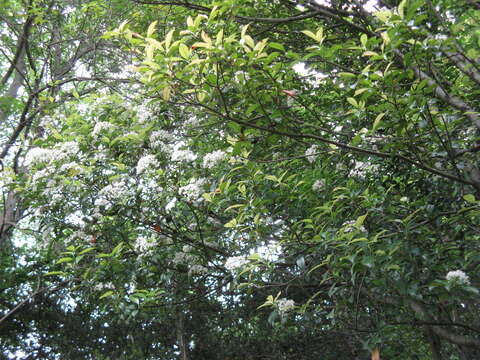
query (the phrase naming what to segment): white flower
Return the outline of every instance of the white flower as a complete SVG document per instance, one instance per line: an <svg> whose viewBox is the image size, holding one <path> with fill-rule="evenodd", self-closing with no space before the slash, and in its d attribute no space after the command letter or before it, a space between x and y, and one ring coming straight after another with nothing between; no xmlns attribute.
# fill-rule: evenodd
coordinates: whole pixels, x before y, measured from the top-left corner
<svg viewBox="0 0 480 360"><path fill-rule="evenodd" d="M124 180L119 180L105 187L98 192L98 197L95 201L95 207L105 206L107 209L113 205L111 201L119 200L129 195L130 191L126 184Z"/></svg>
<svg viewBox="0 0 480 360"><path fill-rule="evenodd" d="M249 263L249 261L246 257L242 256L235 256L227 259L225 263L225 268L230 271L233 272L238 271L236 270L242 268Z"/></svg>
<svg viewBox="0 0 480 360"><path fill-rule="evenodd" d="M165 209L168 213L169 212L175 207L177 202L177 198L172 198L167 204L165 207Z"/></svg>
<svg viewBox="0 0 480 360"><path fill-rule="evenodd" d="M446 278L447 281L457 282L458 283L466 285L470 285L470 280L468 276L463 271L459 270L454 270L456 271L451 271L447 273Z"/></svg>
<svg viewBox="0 0 480 360"><path fill-rule="evenodd" d="M197 157L192 151L188 150L181 150L177 148L174 148L172 153L171 156L171 160L174 161L180 161L189 162L194 161Z"/></svg>
<svg viewBox="0 0 480 360"><path fill-rule="evenodd" d="M202 265L198 264L195 264L191 266L189 270L189 275L203 275L208 273L208 269Z"/></svg>
<svg viewBox="0 0 480 360"><path fill-rule="evenodd" d="M41 163L48 163L51 161L56 159L58 154L56 150L39 148L34 148L29 151L27 155L25 161L27 165L33 165Z"/></svg>
<svg viewBox="0 0 480 360"><path fill-rule="evenodd" d="M52 205L58 204L59 203L63 200L63 196L62 195L57 193L58 194L53 194L51 197L51 201L50 201Z"/></svg>
<svg viewBox="0 0 480 360"><path fill-rule="evenodd" d="M159 163L154 155L146 155L142 157L141 157L138 162L136 168L136 173L139 175L143 173L147 170L150 170L155 168L159 166Z"/></svg>
<svg viewBox="0 0 480 360"><path fill-rule="evenodd" d="M325 181L323 180L316 180L314 184L312 186L312 190L315 191L322 191L325 186Z"/></svg>
<svg viewBox="0 0 480 360"><path fill-rule="evenodd" d="M224 151L218 150L213 152L212 152L205 155L203 159L203 167L206 168L212 168L220 162L225 159L226 155L227 155Z"/></svg>
<svg viewBox="0 0 480 360"><path fill-rule="evenodd" d="M356 221L355 220L351 220L343 223L342 227L344 232L347 233L353 232L357 230L357 228L355 225ZM363 225L359 227L358 230L362 232L367 232L366 228Z"/></svg>
<svg viewBox="0 0 480 360"><path fill-rule="evenodd" d="M54 170L50 167L45 167L47 168L35 172L32 177L32 183L34 186L41 180L43 180L52 176L54 172Z"/></svg>
<svg viewBox="0 0 480 360"><path fill-rule="evenodd" d="M115 128L116 127L112 124L108 122L97 122L95 125L93 130L92 133L93 136L97 136L100 132L107 131Z"/></svg>
<svg viewBox="0 0 480 360"><path fill-rule="evenodd" d="M139 237L137 238L134 245L135 250L140 253L143 253L149 250L150 248L155 246L156 244L156 242L154 240L145 238L146 237Z"/></svg>
<svg viewBox="0 0 480 360"><path fill-rule="evenodd" d="M60 151L60 152L65 153L70 156L75 155L79 152L79 147L77 142L73 141L70 141L60 144L58 147Z"/></svg>
<svg viewBox="0 0 480 360"><path fill-rule="evenodd" d="M203 199L199 197L204 193L202 192L204 192L202 188L206 181L205 179L198 179L192 178L189 183L185 186L179 188L179 194L186 197L188 200L193 201L200 201Z"/></svg>
<svg viewBox="0 0 480 360"><path fill-rule="evenodd" d="M193 255L185 253L186 252L177 252L175 255L173 261L172 259L173 264L177 265L182 264L188 264L192 262L195 258Z"/></svg>
<svg viewBox="0 0 480 360"><path fill-rule="evenodd" d="M149 108L146 104L142 104L137 110L137 114L138 122L142 124L146 122L150 117L151 119L152 114Z"/></svg>
<svg viewBox="0 0 480 360"><path fill-rule="evenodd" d="M73 233L67 238L67 242L77 239L84 240L88 238L89 239L90 237L84 232L80 230L78 230Z"/></svg>
<svg viewBox="0 0 480 360"><path fill-rule="evenodd" d="M106 196L107 198L111 198L115 199L124 196L127 192L128 194L128 189L124 181L120 180L108 185L99 191L99 194L102 195Z"/></svg>
<svg viewBox="0 0 480 360"><path fill-rule="evenodd" d="M113 289L114 287L114 285L110 282L106 283L99 283L94 286L94 290L97 291L103 291L109 289Z"/></svg>
<svg viewBox="0 0 480 360"><path fill-rule="evenodd" d="M70 162L70 163L63 164L59 169L60 172L66 172L70 170L74 170L78 172L79 173L83 173L83 169L80 166L80 165L74 162Z"/></svg>
<svg viewBox="0 0 480 360"><path fill-rule="evenodd" d="M294 300L290 299L282 298L277 301L276 304L278 310L282 315L289 311L294 309L295 308L295 304Z"/></svg>
<svg viewBox="0 0 480 360"><path fill-rule="evenodd" d="M200 125L201 121L200 119L194 116L192 116L184 123L186 126L195 127L199 125Z"/></svg>
<svg viewBox="0 0 480 360"><path fill-rule="evenodd" d="M306 156L308 161L311 163L315 162L316 158L317 160L317 156L316 154L318 151L318 147L317 145L313 145L305 151L305 156Z"/></svg>
<svg viewBox="0 0 480 360"><path fill-rule="evenodd" d="M188 253L192 251L193 249L193 247L189 245L185 245L182 247L182 251L185 253Z"/></svg>
<svg viewBox="0 0 480 360"><path fill-rule="evenodd" d="M109 201L103 198L99 198L95 200L94 205L97 207L106 206L104 207L108 207L112 204Z"/></svg>
<svg viewBox="0 0 480 360"><path fill-rule="evenodd" d="M155 149L159 149L164 152L170 152L170 148L168 144L164 142L172 139L174 135L164 130L159 130L157 131L153 131L150 135L149 140L151 147Z"/></svg>
<svg viewBox="0 0 480 360"><path fill-rule="evenodd" d="M341 171L346 170L346 166L345 165L341 163L337 163L336 168L337 171Z"/></svg>

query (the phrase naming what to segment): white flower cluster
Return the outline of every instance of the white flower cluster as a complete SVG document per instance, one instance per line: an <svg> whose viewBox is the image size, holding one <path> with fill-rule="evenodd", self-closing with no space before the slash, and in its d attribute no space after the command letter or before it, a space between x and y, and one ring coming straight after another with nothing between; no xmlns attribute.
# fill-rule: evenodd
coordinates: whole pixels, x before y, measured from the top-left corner
<svg viewBox="0 0 480 360"><path fill-rule="evenodd" d="M113 183L108 185L99 191L99 195L105 196L106 198L111 199L117 199L122 197L128 194L129 193L129 189L126 184L125 180L114 181Z"/></svg>
<svg viewBox="0 0 480 360"><path fill-rule="evenodd" d="M232 272L236 272L237 270L242 268L249 263L249 261L246 257L242 256L235 256L227 259L225 263L225 268L230 271Z"/></svg>
<svg viewBox="0 0 480 360"><path fill-rule="evenodd" d="M93 157L94 160L98 162L105 162L108 158L108 153L107 151L103 149L100 149L96 151Z"/></svg>
<svg viewBox="0 0 480 360"><path fill-rule="evenodd" d="M459 270L454 270L456 271L451 271L447 273L446 278L447 281L457 282L458 283L466 285L470 285L470 280L468 276L463 271Z"/></svg>
<svg viewBox="0 0 480 360"><path fill-rule="evenodd" d="M276 306L281 315L282 315L294 309L295 308L295 304L294 300L290 299L283 298L276 301Z"/></svg>
<svg viewBox="0 0 480 360"><path fill-rule="evenodd" d="M318 147L317 145L313 145L305 151L305 155L310 163L312 163L316 161L317 157L316 153L318 152Z"/></svg>
<svg viewBox="0 0 480 360"><path fill-rule="evenodd" d="M52 205L56 205L60 203L64 198L61 194L57 193L52 195L51 196L50 204Z"/></svg>
<svg viewBox="0 0 480 360"><path fill-rule="evenodd" d="M193 201L200 201L202 200L201 196L203 193L203 186L205 185L206 181L205 179L201 178L200 179L192 178L188 184L184 186L179 188L179 194L186 197L188 200Z"/></svg>
<svg viewBox="0 0 480 360"><path fill-rule="evenodd" d="M156 131L153 131L150 135L149 139L150 145L153 149L160 149L161 151L169 153L171 149L170 148L168 144L166 143L167 141L172 140L173 136L172 134L164 130L160 130Z"/></svg>
<svg viewBox="0 0 480 360"><path fill-rule="evenodd" d="M99 283L95 285L93 289L96 291L103 291L115 288L113 284L114 283L109 282L107 283Z"/></svg>
<svg viewBox="0 0 480 360"><path fill-rule="evenodd" d="M78 164L74 162L70 162L70 163L63 164L59 169L60 172L67 172L71 170L72 170L78 173L84 173L84 171L82 167Z"/></svg>
<svg viewBox="0 0 480 360"><path fill-rule="evenodd" d="M195 161L197 157L192 151L188 150L181 150L177 147L175 147L171 155L171 160L173 161L186 162L190 162Z"/></svg>
<svg viewBox="0 0 480 360"><path fill-rule="evenodd" d="M51 149L37 148L33 148L27 153L25 161L27 166L43 163L48 163L52 161L57 160L59 159L60 155L59 151Z"/></svg>
<svg viewBox="0 0 480 360"><path fill-rule="evenodd" d="M224 151L220 150L219 150L212 152L205 155L203 159L203 167L208 169L212 168L218 164L220 162L225 159L226 155L227 155Z"/></svg>
<svg viewBox="0 0 480 360"><path fill-rule="evenodd" d="M68 243L76 239L85 240L88 238L89 239L90 239L90 235L89 237L85 232L81 230L78 230L74 232L66 239Z"/></svg>
<svg viewBox="0 0 480 360"><path fill-rule="evenodd" d="M130 191L125 182L125 180L120 180L108 185L102 189L98 193L99 197L96 199L94 204L97 208L95 210L96 213L100 213L99 207L104 206L107 210L113 205L112 201L118 200L130 194Z"/></svg>
<svg viewBox="0 0 480 360"><path fill-rule="evenodd" d="M158 161L154 155L146 155L142 157L141 157L138 162L136 168L136 173L139 175L143 173L148 170L153 170L159 166L159 162Z"/></svg>
<svg viewBox="0 0 480 360"><path fill-rule="evenodd" d="M369 173L374 173L378 171L379 167L378 165L374 164L370 164L359 161L355 161L355 163L354 167L351 172L351 175L355 176L364 177Z"/></svg>
<svg viewBox="0 0 480 360"><path fill-rule="evenodd" d="M140 236L136 239L134 246L135 251L136 251L141 254L146 252L151 248L156 246L157 245L154 239L148 239L144 237Z"/></svg>
<svg viewBox="0 0 480 360"><path fill-rule="evenodd" d="M142 124L152 117L152 114L149 108L146 104L142 104L137 110L137 114L138 122Z"/></svg>
<svg viewBox="0 0 480 360"><path fill-rule="evenodd" d="M179 265L183 264L187 265L190 264L196 260L195 256L186 252L182 251L176 253L173 260L172 261L174 265Z"/></svg>
<svg viewBox="0 0 480 360"><path fill-rule="evenodd" d="M94 127L93 132L92 130L92 135L95 136L99 135L100 133L104 131L108 131L114 129L115 127L114 125L108 122L97 122Z"/></svg>
<svg viewBox="0 0 480 360"><path fill-rule="evenodd" d="M200 125L201 121L200 119L194 116L193 116L184 122L185 126L194 127L198 126Z"/></svg>
<svg viewBox="0 0 480 360"><path fill-rule="evenodd" d="M77 154L79 151L79 146L77 142L73 141L69 141L58 145L58 150L59 148L60 152L67 154L68 156L72 156Z"/></svg>
<svg viewBox="0 0 480 360"><path fill-rule="evenodd" d="M36 148L31 149L27 154L25 161L27 166L43 163L49 163L53 161L60 161L75 155L79 152L79 145L75 142L72 141L59 144L54 149Z"/></svg>
<svg viewBox="0 0 480 360"><path fill-rule="evenodd" d="M177 198L172 198L167 204L165 207L165 209L168 213L169 212L175 207L177 202Z"/></svg>
<svg viewBox="0 0 480 360"><path fill-rule="evenodd" d="M51 178L53 177L55 170L51 167L47 167L43 169L34 173L31 180L33 186L36 187L41 180L48 179L48 183L51 183L46 187L55 186L56 186L56 182Z"/></svg>
<svg viewBox="0 0 480 360"><path fill-rule="evenodd" d="M345 233L350 233L356 231L357 229L362 232L367 232L366 228L362 225L358 228L355 225L356 221L355 220L352 220L344 222L342 226Z"/></svg>
<svg viewBox="0 0 480 360"><path fill-rule="evenodd" d="M208 269L204 266L199 264L195 264L189 267L189 275L203 275L208 274Z"/></svg>
<svg viewBox="0 0 480 360"><path fill-rule="evenodd" d="M324 189L325 185L325 181L321 179L320 180L316 180L314 184L312 186L312 190L316 192L318 192Z"/></svg>

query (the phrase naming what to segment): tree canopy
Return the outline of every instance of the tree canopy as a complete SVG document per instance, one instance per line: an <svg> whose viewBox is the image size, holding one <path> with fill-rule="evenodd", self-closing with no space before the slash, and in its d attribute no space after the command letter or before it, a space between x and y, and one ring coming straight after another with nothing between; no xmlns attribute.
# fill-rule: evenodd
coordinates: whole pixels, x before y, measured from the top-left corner
<svg viewBox="0 0 480 360"><path fill-rule="evenodd" d="M472 360L480 358L480 217L480 4L474 0L216 1L112 0L5 0L0 12L0 121L1 198L0 227L0 348L5 358L44 359L369 359Z"/></svg>

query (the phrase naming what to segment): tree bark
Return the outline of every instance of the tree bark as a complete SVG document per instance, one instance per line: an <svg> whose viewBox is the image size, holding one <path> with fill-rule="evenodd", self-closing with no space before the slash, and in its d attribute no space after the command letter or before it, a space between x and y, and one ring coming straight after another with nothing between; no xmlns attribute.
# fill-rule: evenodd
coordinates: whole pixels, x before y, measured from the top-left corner
<svg viewBox="0 0 480 360"><path fill-rule="evenodd" d="M177 343L180 353L180 359L183 360L188 360L188 347L186 343L184 328L184 315L180 307L177 307L176 316L176 321L175 319L176 325Z"/></svg>

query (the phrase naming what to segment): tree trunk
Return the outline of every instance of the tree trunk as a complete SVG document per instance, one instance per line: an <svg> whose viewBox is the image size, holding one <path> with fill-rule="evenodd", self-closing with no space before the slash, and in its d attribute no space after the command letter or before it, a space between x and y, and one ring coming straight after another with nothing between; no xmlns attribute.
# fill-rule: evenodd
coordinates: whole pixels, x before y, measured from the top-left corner
<svg viewBox="0 0 480 360"><path fill-rule="evenodd" d="M183 360L188 360L188 347L186 343L185 337L184 326L184 315L181 309L178 306L176 313L176 325L177 343L180 353L180 359Z"/></svg>

